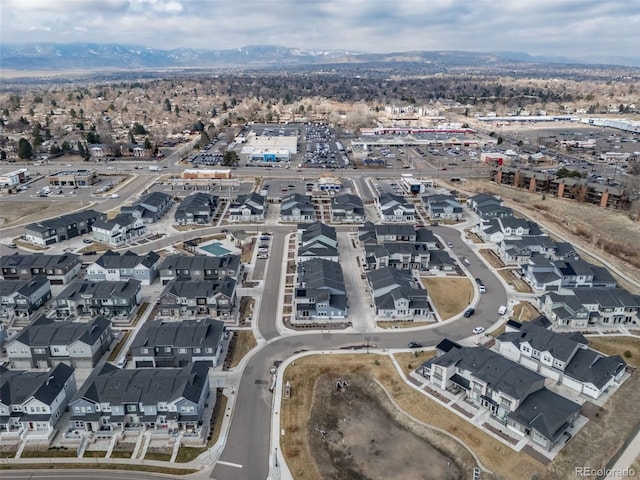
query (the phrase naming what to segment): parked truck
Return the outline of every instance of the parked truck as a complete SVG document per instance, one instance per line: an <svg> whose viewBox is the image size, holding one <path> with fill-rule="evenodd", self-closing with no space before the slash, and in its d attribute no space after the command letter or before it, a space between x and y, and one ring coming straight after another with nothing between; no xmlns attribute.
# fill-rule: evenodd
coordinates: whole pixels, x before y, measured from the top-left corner
<svg viewBox="0 0 640 480"><path fill-rule="evenodd" d="M149 170L152 171L160 171L160 167L156 166L149 166Z"/></svg>

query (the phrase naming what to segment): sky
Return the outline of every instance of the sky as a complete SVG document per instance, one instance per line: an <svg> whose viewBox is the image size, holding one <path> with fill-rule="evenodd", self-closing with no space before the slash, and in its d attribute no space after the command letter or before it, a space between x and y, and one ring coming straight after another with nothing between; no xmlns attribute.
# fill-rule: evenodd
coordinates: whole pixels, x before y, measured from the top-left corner
<svg viewBox="0 0 640 480"><path fill-rule="evenodd" d="M0 7L0 44L38 43L43 42L66 43L78 42L131 44L163 49L186 48L209 49L228 49L251 45L273 45L314 50L338 49L359 52L382 53L417 50L520 51L535 55L572 56L638 56L640 51L640 0L2 0Z"/></svg>

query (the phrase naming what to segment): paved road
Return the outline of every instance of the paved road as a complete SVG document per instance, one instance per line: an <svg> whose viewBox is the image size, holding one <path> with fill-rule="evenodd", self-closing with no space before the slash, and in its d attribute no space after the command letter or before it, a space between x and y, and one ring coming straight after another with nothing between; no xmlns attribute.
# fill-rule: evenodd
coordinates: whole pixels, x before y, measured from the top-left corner
<svg viewBox="0 0 640 480"><path fill-rule="evenodd" d="M59 480L63 479L74 480L153 480L163 479L168 480L185 480L181 477L177 477L169 475L164 475L140 472L136 472L99 470L94 469L92 470L34 470L26 472L14 471L1 471L0 478L3 480Z"/></svg>

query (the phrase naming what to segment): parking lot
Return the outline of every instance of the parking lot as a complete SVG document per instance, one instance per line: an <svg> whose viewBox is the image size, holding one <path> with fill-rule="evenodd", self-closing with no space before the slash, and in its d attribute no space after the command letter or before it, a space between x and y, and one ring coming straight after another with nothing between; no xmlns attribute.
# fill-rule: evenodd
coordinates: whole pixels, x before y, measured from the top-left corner
<svg viewBox="0 0 640 480"><path fill-rule="evenodd" d="M304 153L300 165L305 168L320 168L341 169L349 166L349 161L346 153L343 144L337 140L334 129L326 125L316 123L307 125L305 129L304 144Z"/></svg>
<svg viewBox="0 0 640 480"><path fill-rule="evenodd" d="M181 179L175 179L171 181L161 181L156 183L151 187L150 191L160 191L172 195L177 195L181 196L189 194L184 192L200 191L206 192L219 197L229 197L234 198L240 195L245 195L253 192L254 182L240 182L235 179L226 180L226 179L207 180L203 179L190 179L186 181Z"/></svg>
<svg viewBox="0 0 640 480"><path fill-rule="evenodd" d="M306 195L310 194L310 190L308 190L307 184L311 184L311 187L316 181L312 179L305 180L300 178L271 178L269 179L265 179L262 184L262 192L267 191L267 197L273 199L279 199L292 194L297 193L302 195Z"/></svg>

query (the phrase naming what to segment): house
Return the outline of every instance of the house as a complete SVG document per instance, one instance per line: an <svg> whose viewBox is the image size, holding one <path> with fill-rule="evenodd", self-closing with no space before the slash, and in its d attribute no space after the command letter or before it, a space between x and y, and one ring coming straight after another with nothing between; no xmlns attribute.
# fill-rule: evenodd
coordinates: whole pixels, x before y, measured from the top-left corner
<svg viewBox="0 0 640 480"><path fill-rule="evenodd" d="M280 214L281 221L286 222L314 222L316 218L315 208L309 197L296 193L287 196L282 199Z"/></svg>
<svg viewBox="0 0 640 480"><path fill-rule="evenodd" d="M220 317L226 320L233 320L232 315L236 300L236 280L227 276L214 280L192 280L174 279L167 284L158 299L159 315L165 317L178 318L202 316L215 317Z"/></svg>
<svg viewBox="0 0 640 480"><path fill-rule="evenodd" d="M167 211L172 206L172 197L164 192L155 191L137 200L131 205L121 207L120 213L132 215L135 218L140 218L145 224L157 222Z"/></svg>
<svg viewBox="0 0 640 480"><path fill-rule="evenodd" d="M227 336L226 328L223 322L209 318L205 319L173 321L167 322L160 319L146 322L140 329L131 345L131 356L136 368L149 367L182 367L197 361L202 361L213 367L218 366L221 360L223 341Z"/></svg>
<svg viewBox="0 0 640 480"><path fill-rule="evenodd" d="M486 409L492 417L504 424L511 430L525 436L529 436L532 442L548 450L558 443L580 415L580 405L548 390L544 386L545 380L543 376L520 365L485 347L463 347L453 342L448 342L449 347L447 351L439 351L436 357L424 363L417 371L427 378L432 386L442 390L453 389L463 391L465 400L480 409Z"/></svg>
<svg viewBox="0 0 640 480"><path fill-rule="evenodd" d="M176 223L180 225L188 225L192 224L203 225L210 224L217 209L218 205L218 197L201 192L197 192L184 198L177 206L174 216Z"/></svg>
<svg viewBox="0 0 640 480"><path fill-rule="evenodd" d="M386 267L370 271L366 274L367 282L372 298L376 313L382 320L401 320L426 317L432 312L426 291L422 287L419 281L415 280L409 271Z"/></svg>
<svg viewBox="0 0 640 480"><path fill-rule="evenodd" d="M161 260L159 255L153 251L151 251L145 255L139 255L128 250L122 254L108 250L86 269L86 279L92 281L124 281L130 279L134 279L140 281L141 285L147 286L152 284L158 274L158 270Z"/></svg>
<svg viewBox="0 0 640 480"><path fill-rule="evenodd" d="M366 216L362 200L357 196L350 194L342 194L332 198L331 203L331 223L362 223L366 221Z"/></svg>
<svg viewBox="0 0 640 480"><path fill-rule="evenodd" d="M339 258L338 249L337 234L335 228L327 225L321 222L316 222L311 224L302 224L298 226L297 234L298 244L297 258L299 262L318 258L338 262Z"/></svg>
<svg viewBox="0 0 640 480"><path fill-rule="evenodd" d="M541 233L537 223L528 221L524 219L515 217L506 217L502 218L493 218L486 220L479 224L476 230L479 236L486 242L499 243L506 239L520 239L525 236L532 235L540 235Z"/></svg>
<svg viewBox="0 0 640 480"><path fill-rule="evenodd" d="M245 223L260 223L264 222L267 208L267 197L259 195L254 192L246 195L241 195L237 197L236 201L231 203L228 208L229 222L236 223L244 222Z"/></svg>
<svg viewBox="0 0 640 480"><path fill-rule="evenodd" d="M227 255L219 257L214 257L206 255L199 255L189 256L181 254L174 254L166 257L159 266L159 273L162 285L166 285L173 279L201 281L213 281L220 280L227 276L237 280L239 279L243 268L239 255Z"/></svg>
<svg viewBox="0 0 640 480"><path fill-rule="evenodd" d="M141 294L141 284L139 280L129 279L125 281L104 281L96 282L88 280L77 280L73 282L58 295L55 300L56 315L60 318L74 317L87 315L92 316L104 316L111 319L115 317L129 317L140 302Z"/></svg>
<svg viewBox="0 0 640 480"><path fill-rule="evenodd" d="M427 215L430 219L457 220L462 219L463 213L463 206L451 195L436 194L432 195L424 196L421 199L422 204L427 211Z"/></svg>
<svg viewBox="0 0 640 480"><path fill-rule="evenodd" d="M37 276L43 276L47 277L52 285L68 284L80 271L82 266L79 256L67 253L58 255L38 254L23 255L17 253L0 257L0 274L2 279L7 280L29 280Z"/></svg>
<svg viewBox="0 0 640 480"><path fill-rule="evenodd" d="M63 362L75 367L94 367L108 350L113 339L113 335L110 321L104 317L99 316L88 322L55 321L49 318L41 316L17 334L7 343L6 348L10 364L15 368L48 368Z"/></svg>
<svg viewBox="0 0 640 480"><path fill-rule="evenodd" d="M295 307L296 311L294 321L302 322L311 320L315 322L322 321L344 320L347 315L347 298L342 269L340 263L318 258L300 263L297 270L298 273L294 298Z"/></svg>
<svg viewBox="0 0 640 480"><path fill-rule="evenodd" d="M396 223L415 222L415 205L401 196L390 194L384 194L377 198L376 203L380 217L383 222L392 222Z"/></svg>
<svg viewBox="0 0 640 480"><path fill-rule="evenodd" d="M597 399L609 388L616 387L626 369L626 364L620 356L605 356L587 348L588 342L584 336L578 332L564 333L556 333L535 322L526 322L522 323L511 321L504 332L496 338L496 350L505 357L556 382L587 396Z"/></svg>
<svg viewBox="0 0 640 480"><path fill-rule="evenodd" d="M98 220L92 225L93 238L98 242L117 247L131 240L142 236L147 233L146 227L142 218L136 218L132 215L128 214L119 214L111 220Z"/></svg>
<svg viewBox="0 0 640 480"><path fill-rule="evenodd" d="M415 227L410 224L374 224L371 222L366 222L363 226L358 229L358 238L359 242L364 244L369 243L374 243L381 244L385 242L417 242L417 232Z"/></svg>
<svg viewBox="0 0 640 480"><path fill-rule="evenodd" d="M25 239L30 242L38 245L45 246L73 238L88 233L92 232L92 226L96 221L106 219L106 214L92 210L83 211L54 218L30 224L25 227Z"/></svg>
<svg viewBox="0 0 640 480"><path fill-rule="evenodd" d="M142 427L146 430L157 431L180 431L187 435L201 436L206 429L205 408L210 392L208 373L209 368L206 362L196 362L182 368L160 369L141 368L137 369L122 369L107 363L91 375L69 404L69 409L71 413L70 426L75 429L98 432L103 431L122 431L126 428Z"/></svg>
<svg viewBox="0 0 640 480"><path fill-rule="evenodd" d="M480 193L467 199L467 204L471 210L484 219L496 218L501 218L513 216L513 210L504 206L502 200L489 194Z"/></svg>
<svg viewBox="0 0 640 480"><path fill-rule="evenodd" d="M231 231L226 234L226 239L231 242L232 242L235 247L241 248L250 245L254 237L255 236L251 235L244 230L240 229Z"/></svg>
<svg viewBox="0 0 640 480"><path fill-rule="evenodd" d="M63 415L70 400L76 392L76 385L73 368L62 363L46 372L35 372L15 370L9 370L0 365L0 439L33 437L48 438L53 434L55 427Z"/></svg>
<svg viewBox="0 0 640 480"><path fill-rule="evenodd" d="M49 280L45 277L41 275L29 280L0 280L0 312L8 316L20 318L27 318L42 306L45 302L51 298L51 286Z"/></svg>
<svg viewBox="0 0 640 480"><path fill-rule="evenodd" d="M386 242L381 245L377 244L365 244L365 249L364 270L370 270L389 267L406 270L417 270L424 271L429 269L429 264L431 253L427 246L421 243L397 242Z"/></svg>
<svg viewBox="0 0 640 480"><path fill-rule="evenodd" d="M617 284L615 280L605 267L595 266L583 260L548 260L537 257L522 265L522 278L536 291L546 291L577 288L614 288Z"/></svg>
<svg viewBox="0 0 640 480"><path fill-rule="evenodd" d="M497 253L501 260L507 265L514 264L521 265L530 261L533 257L540 256L544 258L556 258L555 253L557 249L557 243L549 237L545 235L536 235L532 236L527 236L517 239L504 239L498 244Z"/></svg>

